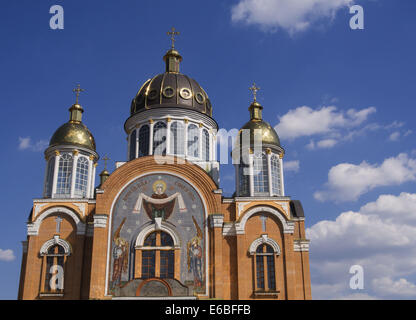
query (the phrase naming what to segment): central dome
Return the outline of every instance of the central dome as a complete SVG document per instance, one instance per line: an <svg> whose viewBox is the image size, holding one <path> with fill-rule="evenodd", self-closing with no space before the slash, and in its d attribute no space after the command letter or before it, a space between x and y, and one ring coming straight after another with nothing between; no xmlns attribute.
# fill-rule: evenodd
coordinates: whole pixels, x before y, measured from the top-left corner
<svg viewBox="0 0 416 320"><path fill-rule="evenodd" d="M179 64L182 58L176 50L170 49L164 57L166 64L166 72L162 74L157 75L151 79L147 80L142 86L133 100L131 106L131 115L149 109L168 107L177 107L195 110L212 117L212 106L207 94L203 88L193 79L179 72Z"/></svg>

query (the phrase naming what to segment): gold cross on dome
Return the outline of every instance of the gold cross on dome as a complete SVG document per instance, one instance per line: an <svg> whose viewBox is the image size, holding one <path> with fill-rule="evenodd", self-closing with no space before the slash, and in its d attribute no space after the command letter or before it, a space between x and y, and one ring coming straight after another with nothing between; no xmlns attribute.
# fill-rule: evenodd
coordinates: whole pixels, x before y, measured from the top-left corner
<svg viewBox="0 0 416 320"><path fill-rule="evenodd" d="M252 92L254 99L255 102L256 100L257 93L260 89L260 88L256 86L255 82L254 81L252 87L251 87L248 89Z"/></svg>
<svg viewBox="0 0 416 320"><path fill-rule="evenodd" d="M175 41L175 36L180 35L180 32L176 31L177 30L173 27L172 26L171 31L167 32L167 35L170 35L171 37L172 44L171 45L172 49L174 49L174 43L176 40Z"/></svg>
<svg viewBox="0 0 416 320"><path fill-rule="evenodd" d="M85 90L81 88L80 87L79 83L75 89L73 89L73 92L77 93L76 94L76 100L75 104L78 104L78 101L80 92L85 92Z"/></svg>
<svg viewBox="0 0 416 320"><path fill-rule="evenodd" d="M101 160L104 160L104 170L107 170L107 161L112 159L108 158L107 153L104 158Z"/></svg>

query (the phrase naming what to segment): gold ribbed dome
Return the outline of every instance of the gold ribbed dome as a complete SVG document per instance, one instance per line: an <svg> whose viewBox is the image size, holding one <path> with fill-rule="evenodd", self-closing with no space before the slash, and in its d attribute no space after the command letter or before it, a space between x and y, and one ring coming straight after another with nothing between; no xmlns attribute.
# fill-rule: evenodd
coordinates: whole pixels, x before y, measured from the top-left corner
<svg viewBox="0 0 416 320"><path fill-rule="evenodd" d="M236 144L239 145L240 143L241 135L243 130L250 130L250 145L252 146L254 143L256 130L260 130L261 135L261 139L262 145L268 145L281 147L280 144L280 140L276 132L272 126L267 122L262 119L262 111L263 107L255 100L249 107L250 115L250 120L240 129L239 134L237 138Z"/></svg>
<svg viewBox="0 0 416 320"><path fill-rule="evenodd" d="M49 146L66 145L73 145L86 148L91 150L96 151L96 146L95 141L93 136L86 126L82 122L82 116L83 110L81 106L77 104L75 104L69 109L71 113L70 121L64 124L58 128L51 138Z"/></svg>

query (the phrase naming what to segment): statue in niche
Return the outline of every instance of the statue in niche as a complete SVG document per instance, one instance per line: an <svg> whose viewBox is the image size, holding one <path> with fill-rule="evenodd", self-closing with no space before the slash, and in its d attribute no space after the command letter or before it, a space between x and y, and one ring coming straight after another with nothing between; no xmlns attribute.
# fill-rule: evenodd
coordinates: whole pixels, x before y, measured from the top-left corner
<svg viewBox="0 0 416 320"><path fill-rule="evenodd" d="M203 282L203 261L202 263L203 251L201 246L201 242L203 238L203 234L193 215L192 217L196 230L196 235L189 241L187 245L188 265L188 272L191 272L193 274L194 282L194 286L195 290L201 289Z"/></svg>
<svg viewBox="0 0 416 320"><path fill-rule="evenodd" d="M182 212L186 212L187 210L181 193L177 192L169 196L165 193L166 189L166 183L162 180L158 180L153 183L153 194L150 196L145 195L144 193L140 193L133 210L133 213L139 214L143 206L146 213L152 221L156 218L162 218L162 220L167 220L172 213L176 202L178 203L179 211Z"/></svg>

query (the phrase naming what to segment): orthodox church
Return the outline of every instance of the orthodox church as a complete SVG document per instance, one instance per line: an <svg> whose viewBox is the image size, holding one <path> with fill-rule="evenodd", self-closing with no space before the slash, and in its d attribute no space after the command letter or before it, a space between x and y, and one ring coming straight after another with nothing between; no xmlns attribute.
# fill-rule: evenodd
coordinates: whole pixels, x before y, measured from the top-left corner
<svg viewBox="0 0 416 320"><path fill-rule="evenodd" d="M219 182L219 163L217 159L217 123L213 117L213 108L206 92L195 80L180 72L181 55L174 47L174 36L178 34L172 27L172 46L163 57L166 65L165 71L144 82L132 101L129 116L124 125L127 138L127 161L116 163L114 172L109 173L106 168L99 174L100 182L96 183L96 167L99 159L94 138L82 120L84 108L77 102L81 87L76 88L76 103L70 106L70 120L55 131L45 152L46 165L43 198L34 199L27 225L27 238L23 243L23 252L18 299L311 299L309 263L309 242L305 237L304 213L300 201L292 199L284 193L283 165L284 151L276 132L262 117L262 107L256 100L257 87L253 85L254 100L248 108L250 119L240 130L232 151L236 180L235 192L232 197L223 197Z"/></svg>

